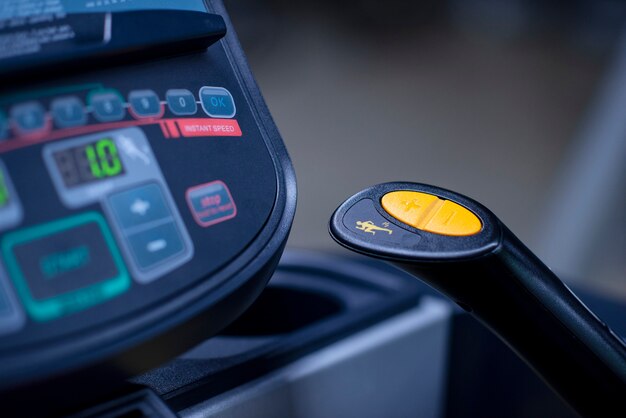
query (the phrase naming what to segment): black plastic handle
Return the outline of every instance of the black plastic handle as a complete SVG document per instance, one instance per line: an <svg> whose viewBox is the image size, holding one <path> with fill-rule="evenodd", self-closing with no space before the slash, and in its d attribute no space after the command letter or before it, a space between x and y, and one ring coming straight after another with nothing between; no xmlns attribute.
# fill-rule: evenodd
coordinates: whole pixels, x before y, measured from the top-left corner
<svg viewBox="0 0 626 418"><path fill-rule="evenodd" d="M506 228L487 208L466 197L450 191L416 183L387 183L364 190L344 202L333 214L330 224L331 235L342 246L367 255L387 260L419 278L452 299L486 325L523 359L568 403L584 417L626 417L626 345L575 296L566 285ZM483 224L480 232L467 236L447 236L417 229L397 220L382 208L381 199L387 193L406 190L426 193L457 203L473 212ZM355 227L356 223L367 219L393 233L370 234Z"/></svg>
<svg viewBox="0 0 626 418"><path fill-rule="evenodd" d="M100 13L88 13L70 14L52 23L42 22L24 28L6 29L0 30L0 37L9 37L17 32L32 31L38 29L65 27L70 28L74 35L62 41L42 43L36 52L20 51L0 59L0 84L4 87L14 87L20 83L31 83L39 78L48 79L56 74L63 75L88 69L101 69L116 65L182 54L207 48L226 34L226 25L222 17L212 13L181 10L152 10Z"/></svg>

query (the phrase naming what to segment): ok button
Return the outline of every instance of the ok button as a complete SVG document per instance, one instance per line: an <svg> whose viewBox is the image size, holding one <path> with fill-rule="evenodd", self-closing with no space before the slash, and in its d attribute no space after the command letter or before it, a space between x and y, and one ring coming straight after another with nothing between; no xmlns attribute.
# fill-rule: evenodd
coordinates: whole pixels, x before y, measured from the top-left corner
<svg viewBox="0 0 626 418"><path fill-rule="evenodd" d="M230 92L224 88L218 87L205 87L200 88L200 98L203 109L209 116L219 118L232 118L236 113L236 109L233 98Z"/></svg>

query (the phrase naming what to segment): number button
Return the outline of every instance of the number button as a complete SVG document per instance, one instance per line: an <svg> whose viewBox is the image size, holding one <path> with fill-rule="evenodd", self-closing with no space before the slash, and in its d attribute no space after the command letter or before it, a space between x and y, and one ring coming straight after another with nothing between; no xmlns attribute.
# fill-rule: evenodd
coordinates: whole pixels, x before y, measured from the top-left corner
<svg viewBox="0 0 626 418"><path fill-rule="evenodd" d="M83 104L79 98L74 96L67 97L56 99L51 103L51 108L55 124L60 128L64 128L83 125L86 124L87 120Z"/></svg>
<svg viewBox="0 0 626 418"><path fill-rule="evenodd" d="M11 118L14 122L18 134L23 135L30 135L40 133L46 130L46 114L45 110L41 104L37 102L28 102L14 106L11 110Z"/></svg>
<svg viewBox="0 0 626 418"><path fill-rule="evenodd" d="M166 98L170 111L174 114L179 116L192 115L197 112L197 104L194 95L189 90L181 89L171 89L166 92Z"/></svg>
<svg viewBox="0 0 626 418"><path fill-rule="evenodd" d="M163 108L156 93L151 90L137 90L135 91L131 91L129 95L129 100L131 107L131 112L135 117L140 118L161 117L163 113Z"/></svg>
<svg viewBox="0 0 626 418"><path fill-rule="evenodd" d="M125 111L120 94L116 91L110 90L94 92L90 94L89 102L93 110L94 116L99 122L112 122L122 120L125 115Z"/></svg>

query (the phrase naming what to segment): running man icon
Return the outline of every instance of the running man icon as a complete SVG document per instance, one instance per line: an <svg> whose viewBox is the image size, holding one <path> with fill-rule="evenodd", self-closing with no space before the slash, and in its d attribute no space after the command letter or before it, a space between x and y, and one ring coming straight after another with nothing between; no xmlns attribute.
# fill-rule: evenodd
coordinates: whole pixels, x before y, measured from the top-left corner
<svg viewBox="0 0 626 418"><path fill-rule="evenodd" d="M376 231L380 231L387 232L390 236L393 232L393 231L389 229L376 226L372 221L357 221L356 224L356 229L358 229L371 234L375 235Z"/></svg>

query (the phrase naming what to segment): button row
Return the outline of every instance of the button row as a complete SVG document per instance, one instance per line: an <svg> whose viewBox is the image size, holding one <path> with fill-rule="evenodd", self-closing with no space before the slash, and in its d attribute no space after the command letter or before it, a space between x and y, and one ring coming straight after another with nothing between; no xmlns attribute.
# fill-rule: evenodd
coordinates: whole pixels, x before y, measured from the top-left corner
<svg viewBox="0 0 626 418"><path fill-rule="evenodd" d="M152 90L135 90L130 92L128 96L128 103L124 102L123 96L117 91L112 89L92 91L88 95L89 110L77 96L67 96L55 99L51 103L50 112L56 128L69 128L88 124L88 112L90 111L98 122L114 122L125 119L127 107L132 116L138 119L145 118L159 118L163 116L165 103L170 112L177 116L191 116L197 113L199 103L206 114L215 118L233 118L237 112L232 95L227 89L220 87L204 87L200 88L199 95L199 102L191 91L184 89L171 89L166 92L165 102L161 102L157 93ZM47 131L50 127L50 121L42 104L36 101L31 101L18 104L12 107L10 111L10 119L18 136L27 136ZM7 139L9 132L9 121L4 113L0 112L0 140Z"/></svg>

